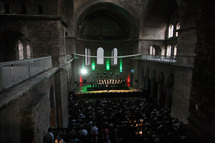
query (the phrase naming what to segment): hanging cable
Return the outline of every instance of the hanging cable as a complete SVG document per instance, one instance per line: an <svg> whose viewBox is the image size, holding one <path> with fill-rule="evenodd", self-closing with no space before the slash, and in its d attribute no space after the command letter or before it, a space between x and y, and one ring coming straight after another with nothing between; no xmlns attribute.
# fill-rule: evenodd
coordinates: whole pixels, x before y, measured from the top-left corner
<svg viewBox="0 0 215 143"><path fill-rule="evenodd" d="M141 56L141 54L135 54L131 55L119 56L114 56L108 57L104 56L103 58L125 58L132 57ZM90 57L93 58L97 58L97 56L92 56L80 54L74 53L75 56Z"/></svg>

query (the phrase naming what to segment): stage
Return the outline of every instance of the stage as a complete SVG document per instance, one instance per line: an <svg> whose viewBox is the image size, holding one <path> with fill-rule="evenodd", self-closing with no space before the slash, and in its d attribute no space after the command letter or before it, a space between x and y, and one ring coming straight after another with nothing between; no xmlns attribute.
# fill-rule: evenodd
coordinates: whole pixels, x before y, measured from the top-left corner
<svg viewBox="0 0 215 143"><path fill-rule="evenodd" d="M82 98L103 98L118 97L122 97L139 96L144 96L144 97L148 96L148 90L138 89L133 87L129 85L124 89L119 89L111 90L113 89L107 90L98 90L100 89L94 90L88 90L91 86L90 84L82 83L76 88L78 89L74 90L72 94L73 98L79 99Z"/></svg>

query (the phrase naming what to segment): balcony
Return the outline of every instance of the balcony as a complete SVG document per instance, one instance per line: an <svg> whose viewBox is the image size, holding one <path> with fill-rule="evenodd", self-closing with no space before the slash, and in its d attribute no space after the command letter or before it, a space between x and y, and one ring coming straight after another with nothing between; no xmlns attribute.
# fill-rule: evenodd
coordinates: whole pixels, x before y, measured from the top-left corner
<svg viewBox="0 0 215 143"><path fill-rule="evenodd" d="M194 56L184 56L180 55L174 56L170 56L154 55L141 55L140 59L143 60L151 61L160 62L167 63L177 66L185 67L189 68L193 68L194 58Z"/></svg>
<svg viewBox="0 0 215 143"><path fill-rule="evenodd" d="M0 63L0 91L11 87L14 85L19 83L33 76L43 72L51 68L52 68L52 60L50 55L49 57L45 57L32 59L27 59L23 60L6 62Z"/></svg>
<svg viewBox="0 0 215 143"><path fill-rule="evenodd" d="M176 61L176 57L174 56L169 56L155 55L142 55L141 59L144 60L154 61L161 62L175 63Z"/></svg>

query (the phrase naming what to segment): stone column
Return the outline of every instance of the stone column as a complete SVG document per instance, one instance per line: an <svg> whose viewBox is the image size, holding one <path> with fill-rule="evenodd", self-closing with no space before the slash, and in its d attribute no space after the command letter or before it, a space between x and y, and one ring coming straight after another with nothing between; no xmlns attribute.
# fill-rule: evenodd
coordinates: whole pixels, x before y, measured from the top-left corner
<svg viewBox="0 0 215 143"><path fill-rule="evenodd" d="M151 81L151 87L150 94L150 98L153 98L154 89L154 85L155 81L153 78Z"/></svg>
<svg viewBox="0 0 215 143"><path fill-rule="evenodd" d="M165 108L168 108L169 96L170 96L169 93L170 88L167 86L166 91L166 95L165 104Z"/></svg>
<svg viewBox="0 0 215 143"><path fill-rule="evenodd" d="M157 98L157 103L161 104L160 103L161 93L161 83L158 83L158 87Z"/></svg>

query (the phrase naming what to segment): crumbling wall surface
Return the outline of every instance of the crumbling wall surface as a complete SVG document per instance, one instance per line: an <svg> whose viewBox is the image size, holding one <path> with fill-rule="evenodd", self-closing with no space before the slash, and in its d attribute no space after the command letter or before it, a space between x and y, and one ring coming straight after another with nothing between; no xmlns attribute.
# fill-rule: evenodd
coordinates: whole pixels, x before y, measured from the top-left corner
<svg viewBox="0 0 215 143"><path fill-rule="evenodd" d="M215 54L214 47L215 43L214 39L215 35L214 22L215 17L214 14L214 7L215 9L214 1L211 0L199 1L199 10L197 22L197 33L198 37L195 51L196 54L192 79L192 90L190 100L190 104L189 111L190 109L188 135L190 141L194 143L206 142L210 143L214 142L215 138L214 130L215 128L215 108L214 104L215 98L215 87L214 89L215 81Z"/></svg>

